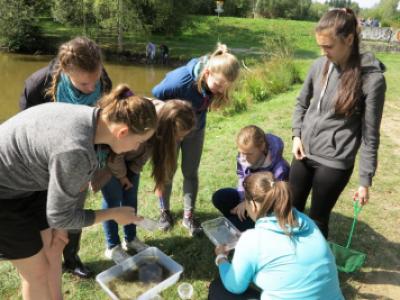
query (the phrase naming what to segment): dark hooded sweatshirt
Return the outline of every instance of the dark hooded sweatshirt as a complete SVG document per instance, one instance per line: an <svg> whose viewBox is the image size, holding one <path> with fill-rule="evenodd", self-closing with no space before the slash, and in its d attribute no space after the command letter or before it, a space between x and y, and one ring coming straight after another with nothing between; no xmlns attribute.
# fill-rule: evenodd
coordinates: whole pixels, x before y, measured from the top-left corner
<svg viewBox="0 0 400 300"><path fill-rule="evenodd" d="M349 116L343 116L335 113L335 101L340 85L342 73L338 65L333 65L333 69L328 79L326 91L320 100L321 91L324 85L323 72L328 61L325 56L316 60L309 72L297 101L293 117L293 136L301 138L305 153L308 158L332 168L341 169L348 169L353 167L358 149L360 148L359 173L360 186L370 186L377 166L377 155L380 136L379 132L383 109L386 87L384 75L385 66L370 53L366 53L361 55L362 77L362 96L356 105L354 112Z"/></svg>
<svg viewBox="0 0 400 300"><path fill-rule="evenodd" d="M28 108L36 105L45 103L53 101L50 96L46 94L47 89L51 86L53 73L55 70L57 62L57 59L53 59L49 64L49 65L37 71L31 75L26 79L24 89L21 95L19 104L20 110L24 110ZM112 83L105 69L103 67L100 79L102 84L101 89L102 95L110 92L112 87Z"/></svg>

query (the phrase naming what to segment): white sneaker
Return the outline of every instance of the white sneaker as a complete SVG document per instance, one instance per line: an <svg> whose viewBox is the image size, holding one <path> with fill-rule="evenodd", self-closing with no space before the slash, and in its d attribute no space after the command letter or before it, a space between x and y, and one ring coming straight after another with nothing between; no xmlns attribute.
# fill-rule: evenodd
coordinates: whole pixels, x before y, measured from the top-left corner
<svg viewBox="0 0 400 300"><path fill-rule="evenodd" d="M114 261L117 265L118 264L131 256L123 250L120 244L110 249L106 249L105 252L105 257L109 259Z"/></svg>
<svg viewBox="0 0 400 300"><path fill-rule="evenodd" d="M129 251L133 250L137 252L137 253L142 251L148 248L149 246L145 244L145 243L141 241L136 237L135 238L135 239L129 242L123 242L123 248L125 251Z"/></svg>

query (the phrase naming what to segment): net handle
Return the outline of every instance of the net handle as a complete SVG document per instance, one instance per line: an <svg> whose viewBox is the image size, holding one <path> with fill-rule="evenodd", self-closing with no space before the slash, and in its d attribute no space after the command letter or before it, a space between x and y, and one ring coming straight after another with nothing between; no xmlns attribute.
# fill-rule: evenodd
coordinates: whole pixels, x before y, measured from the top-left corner
<svg viewBox="0 0 400 300"><path fill-rule="evenodd" d="M358 216L361 211L363 206L359 204L359 201L355 200L354 203L354 216L352 225L347 242L346 247L347 248L349 248L350 247L353 235L356 223L357 223Z"/></svg>

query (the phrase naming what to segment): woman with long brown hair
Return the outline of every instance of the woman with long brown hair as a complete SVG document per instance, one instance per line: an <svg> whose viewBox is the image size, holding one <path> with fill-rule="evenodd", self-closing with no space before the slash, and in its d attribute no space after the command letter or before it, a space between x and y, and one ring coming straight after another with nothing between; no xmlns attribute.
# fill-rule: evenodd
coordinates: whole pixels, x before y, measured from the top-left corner
<svg viewBox="0 0 400 300"><path fill-rule="evenodd" d="M325 237L327 237L330 213L352 174L357 153L359 149L359 186L353 197L363 205L369 201L369 189L376 171L379 142L379 133L386 88L384 74L385 66L370 53L360 54L359 37L360 30L357 18L351 8L332 9L323 15L316 28L316 40L324 55L313 64L303 85L303 89L298 97L293 117L293 158L289 179L294 195L294 205L299 211L303 211L308 197L311 191L311 204L309 215L315 221Z"/></svg>
<svg viewBox="0 0 400 300"><path fill-rule="evenodd" d="M150 99L157 111L158 126L155 134L152 139L145 143L140 145L138 149L122 154L110 156L107 165L112 174L111 178L101 189L103 197L102 204L102 208L105 209L122 206L132 206L137 212L138 206L138 191L140 175L142 169L147 160L151 157L152 171L152 176L155 181L155 189L163 190L167 184L171 183L176 167L176 157L178 151L176 145L195 127L195 116L191 104L185 101L173 99L166 102L155 99ZM105 253L107 258L118 262L127 257L125 251L132 252L139 252L143 250L148 246L136 237L136 224L123 225L124 237L124 243L121 242L118 232L118 224L112 220L108 220L103 223L107 247Z"/></svg>
<svg viewBox="0 0 400 300"><path fill-rule="evenodd" d="M315 299L338 300L344 299L340 290L338 276L334 258L326 241L314 222L308 217L292 207L292 193L287 182L277 180L271 172L259 172L249 175L244 181L245 203L247 214L255 223L255 227L242 233L236 246L231 264L228 260L224 245L216 247L215 252L217 256L215 262L219 270L220 279L213 281L210 286L208 300L233 300L260 299L260 293L249 285L253 282L261 291L261 299L301 299L308 300Z"/></svg>

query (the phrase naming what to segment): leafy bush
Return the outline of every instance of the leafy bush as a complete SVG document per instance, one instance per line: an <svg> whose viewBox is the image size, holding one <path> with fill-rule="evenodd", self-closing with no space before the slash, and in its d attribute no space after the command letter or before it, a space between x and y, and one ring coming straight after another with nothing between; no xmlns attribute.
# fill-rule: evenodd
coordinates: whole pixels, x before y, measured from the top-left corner
<svg viewBox="0 0 400 300"><path fill-rule="evenodd" d="M244 111L253 103L257 103L269 100L273 96L284 92L290 89L293 84L301 82L298 68L294 63L291 57L275 57L269 60L264 60L262 63L247 70L243 70L240 78L234 91L232 92L230 104L222 113L230 115Z"/></svg>
<svg viewBox="0 0 400 300"><path fill-rule="evenodd" d="M294 46L292 41L286 35L276 34L264 38L264 61L254 63L252 68L244 67L235 89L232 94L231 105L223 111L228 114L236 113L247 110L248 106L253 102L257 103L269 100L273 96L286 91L290 89L293 84L301 82L299 71L293 61Z"/></svg>
<svg viewBox="0 0 400 300"><path fill-rule="evenodd" d="M0 31L1 43L8 48L9 51L33 52L39 48L40 40L40 31L36 24L37 24L37 20L34 16L34 9L23 1L22 0L10 1L1 0L0 5L2 8L0 12Z"/></svg>

